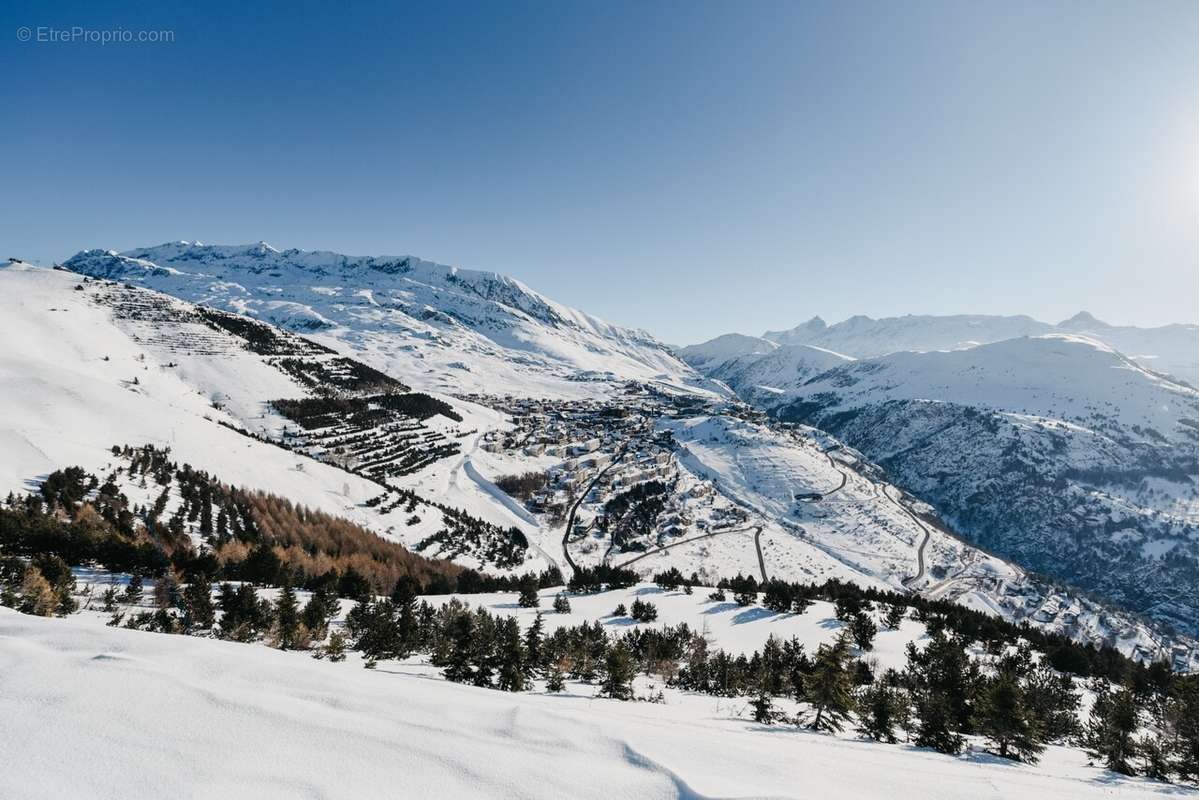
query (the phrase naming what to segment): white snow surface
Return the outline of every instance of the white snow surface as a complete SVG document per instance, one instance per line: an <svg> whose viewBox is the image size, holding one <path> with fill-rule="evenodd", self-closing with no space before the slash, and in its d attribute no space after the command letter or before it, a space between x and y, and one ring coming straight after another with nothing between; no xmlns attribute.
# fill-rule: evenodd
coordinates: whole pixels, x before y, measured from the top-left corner
<svg viewBox="0 0 1199 800"><path fill-rule="evenodd" d="M742 355L705 368L707 374L735 389L742 398L754 405L769 408L795 398L801 391L804 384L827 371L851 363L855 359L820 347L800 344L778 346L768 353Z"/></svg>
<svg viewBox="0 0 1199 800"><path fill-rule="evenodd" d="M876 319L859 315L828 327L819 317L790 330L765 332L762 338L781 345L804 344L822 347L857 358L870 358L900 351L926 351L962 349L1007 339L1056 333L1080 334L1103 342L1148 368L1173 375L1195 385L1199 385L1199 324L1175 324L1149 328L1108 324L1083 311L1073 317L1055 325L1039 321L1027 316L961 315L912 315Z"/></svg>
<svg viewBox="0 0 1199 800"><path fill-rule="evenodd" d="M758 356L768 354L780 345L766 339L733 333L722 335L703 343L678 349L678 354L684 361L701 370L707 369L730 360L746 356Z"/></svg>
<svg viewBox="0 0 1199 800"><path fill-rule="evenodd" d="M1118 420L1124 427L1147 427L1172 440L1190 437L1191 421L1199 417L1199 391L1144 368L1097 339L1079 335L1054 333L1035 337L1017 338L955 351L905 352L853 362L826 372L804 383L797 393L805 398L836 394L836 405L847 408L896 400L930 400L1075 422L1101 418Z"/></svg>
<svg viewBox="0 0 1199 800"><path fill-rule="evenodd" d="M265 244L224 246L179 242L128 251L85 250L64 263L70 270L152 288L189 301L249 315L308 335L427 391L578 397L592 397L604 384L630 379L661 381L686 390L718 395L727 390L700 376L645 331L622 328L544 297L516 279L497 274L442 265L407 256L358 257L323 251L278 250Z"/></svg>
<svg viewBox="0 0 1199 800"><path fill-rule="evenodd" d="M672 693L665 705L595 699L573 687L567 695L513 694L446 683L417 668L358 669L352 660L340 665L257 646L107 628L84 618L42 619L0 608L0 749L5 755L0 796L32 800L67 797L310 798L586 798L835 797L857 800L911 796L930 798L1149 798L1177 794L1179 788L1117 777L1088 766L1078 751L1051 747L1037 766L1012 764L978 753L960 757L811 733L789 726L761 727L746 720L737 701Z"/></svg>

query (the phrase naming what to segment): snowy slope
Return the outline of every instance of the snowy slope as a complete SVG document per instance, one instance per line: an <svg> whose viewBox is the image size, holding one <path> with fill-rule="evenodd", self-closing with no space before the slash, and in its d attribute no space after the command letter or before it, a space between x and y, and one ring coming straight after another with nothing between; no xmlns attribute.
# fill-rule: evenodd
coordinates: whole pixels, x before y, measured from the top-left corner
<svg viewBox="0 0 1199 800"><path fill-rule="evenodd" d="M563 696L517 695L451 684L390 667L368 670L249 645L108 628L82 618L42 619L0 609L0 669L6 677L0 699L0 747L7 756L0 777L0 796L37 800L70 796L117 797L151 795L236 798L455 797L599 798L830 797L865 800L917 793L933 800L984 796L998 798L1162 798L1176 787L1115 777L1086 766L1080 751L1050 747L1039 766L1002 763L981 755L958 757L809 733L786 726L767 728L748 723L728 701L671 694L666 705L597 700L575 690ZM170 709L172 724L163 726L163 709Z"/></svg>
<svg viewBox="0 0 1199 800"><path fill-rule="evenodd" d="M78 274L15 264L0 269L0 434L0 492L33 490L49 472L74 464L103 475L114 466L113 445L170 447L175 460L210 472L229 484L270 492L348 519L410 546L442 527L441 511L423 505L419 523L410 525L403 507L370 508L365 501L379 497L382 487L376 482L239 433L227 426L249 429L262 436L278 432L287 423L264 405L268 399L303 397L307 391L265 358L245 349L243 340L188 319L189 304L137 289L131 295L143 304L130 309L130 293L106 281L81 282ZM394 485L429 491L422 496L505 526L526 524L487 493L465 481L458 483L465 455L437 459L416 473L396 479ZM501 414L468 403L453 401L463 423L436 418L422 427L470 450L482 430L504 424ZM550 563L533 555L528 569L542 569ZM119 290L120 303L115 307L111 293Z"/></svg>
<svg viewBox="0 0 1199 800"><path fill-rule="evenodd" d="M75 464L102 475L114 470L113 444L170 446L174 460L206 470L231 484L268 491L349 519L412 547L444 527L443 512L426 505L415 515L397 503L367 506L381 491L380 484L239 434L220 422L273 438L290 425L264 404L268 398L301 397L308 391L276 366L280 358L247 351L242 340L193 319L194 305L98 279L82 282L77 274L16 265L0 271L0 339L10 346L0 356L0 440L7 456L0 464L0 492L32 490L48 472ZM677 455L679 482L673 486L682 533L647 537L644 551L611 553L610 563L630 563L645 575L672 565L714 577L743 573L817 582L832 577L894 589L917 588L985 606L1011 619L1027 619L1040 608L1029 599L1056 597L1057 589L1033 586L1022 571L980 554L938 529L927 534L899 504L900 493L851 452L839 454L840 466L823 452L837 442L814 431L787 433L732 415L699 415L659 421L659 431L670 431L683 449ZM510 427L503 413L454 399L461 423L435 416L421 425L459 448L406 475L387 479L394 486L414 489L419 496L523 532L531 545L517 571L564 565L561 522L530 512L495 488L496 477L560 465L562 458L495 452L479 447L485 432ZM1094 641L1110 639L1125 652L1159 652L1163 637L1129 620L1100 623L1100 611L1088 608L1072 635ZM593 533L575 555L585 564L608 557L611 543ZM452 553L455 560L473 567L495 568L470 554ZM152 502L135 486L121 487L137 502ZM325 364L336 356L319 352L306 358ZM926 570L920 571L921 542Z"/></svg>
<svg viewBox="0 0 1199 800"><path fill-rule="evenodd" d="M1029 568L1066 580L1153 618L1192 632L1199 630L1199 609L1188 589L1199 576L1199 392L1146 370L1105 344L1074 334L1052 334L1040 337L1015 339L953 352L902 353L854 362L817 376L801 386L794 401L776 409L780 417L822 426L885 467L897 484L928 501L970 539Z"/></svg>
<svg viewBox="0 0 1199 800"><path fill-rule="evenodd" d="M697 369L705 372L734 359L747 356L760 356L770 353L779 346L775 343L766 339L733 333L720 336L703 343L681 348L677 351L680 358Z"/></svg>
<svg viewBox="0 0 1199 800"><path fill-rule="evenodd" d="M1026 316L953 315L949 316L914 315L877 319L859 315L829 327L817 318L787 331L767 331L762 338L781 344L810 344L861 359L905 350L953 350L1004 339L1048 333L1053 327Z"/></svg>
<svg viewBox="0 0 1199 800"><path fill-rule="evenodd" d="M746 401L758 407L771 408L794 398L803 384L818 375L851 362L853 358L809 345L783 345L764 355L745 355L731 359L705 370L708 375L729 385Z"/></svg>
<svg viewBox="0 0 1199 800"><path fill-rule="evenodd" d="M1103 343L1079 335L1053 334L1045 336L1013 339L963 350L925 353L901 352L889 356L850 363L805 382L800 393L806 397L835 393L840 408L895 400L928 399L1081 422L1111 423L1131 429L1135 426L1153 430L1170 441L1192 441L1197 428L1187 421L1199 420L1199 391L1149 372Z"/></svg>
<svg viewBox="0 0 1199 800"><path fill-rule="evenodd" d="M1181 665L1199 657L1193 641L1177 639L1127 613L1116 612L1094 600L1031 575L1021 567L977 549L951 534L937 519L931 508L902 492L860 454L820 431L801 428L785 434L754 422L719 415L663 423L681 445L679 460L688 473L713 480L719 493L749 514L745 522L727 533L692 540L642 557L630 566L647 575L674 565L686 574L728 574L733 568L761 579L763 565L767 576L815 583L834 578L896 591L916 590L930 597L952 600L1014 622L1027 622L1084 641L1108 643L1130 656L1167 659L1177 644Z"/></svg>
<svg viewBox="0 0 1199 800"><path fill-rule="evenodd" d="M494 273L460 269L407 257L356 257L321 251L277 250L268 245L218 246L178 242L120 253L100 250L82 251L64 265L78 272L147 286L190 301L250 315L307 334L336 349L352 353L387 373L405 375L416 388L438 391L476 391L555 396L589 396L599 389L593 383L628 379L661 380L685 386L706 384L703 379L644 331L622 328L548 299L514 279Z"/></svg>
<svg viewBox="0 0 1199 800"><path fill-rule="evenodd" d="M1174 376L1199 386L1199 325L1176 324L1152 328L1109 325L1084 312L1054 326L1025 316L955 315L950 316L916 315L876 319L864 316L856 316L830 327L817 318L787 331L767 331L762 338L778 344L808 344L859 358L868 358L901 351L953 350L1015 338L1053 333L1078 334L1103 342L1147 368Z"/></svg>
<svg viewBox="0 0 1199 800"><path fill-rule="evenodd" d="M1175 376L1194 386L1199 386L1199 324L1176 324L1150 328L1109 325L1084 312L1056 326L1059 331L1076 333L1103 341L1149 369Z"/></svg>

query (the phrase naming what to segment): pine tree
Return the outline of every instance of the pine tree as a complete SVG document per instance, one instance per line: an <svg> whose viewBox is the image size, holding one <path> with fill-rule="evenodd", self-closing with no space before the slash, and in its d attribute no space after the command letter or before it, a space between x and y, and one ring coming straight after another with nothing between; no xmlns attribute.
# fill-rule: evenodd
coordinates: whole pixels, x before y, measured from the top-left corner
<svg viewBox="0 0 1199 800"><path fill-rule="evenodd" d="M1139 725L1139 711L1133 691L1128 686L1114 692L1104 683L1097 681L1093 686L1096 696L1086 728L1084 739L1090 756L1101 761L1109 770L1126 775L1135 775L1132 763L1138 753L1133 737Z"/></svg>
<svg viewBox="0 0 1199 800"><path fill-rule="evenodd" d="M894 689L879 681L865 688L858 697L858 704L860 724L858 730L867 736L880 742L895 743L894 728L896 724L897 710L899 699Z"/></svg>
<svg viewBox="0 0 1199 800"><path fill-rule="evenodd" d="M200 574L193 577L192 581L186 586L182 594L184 617L184 625L187 630L212 628L215 622L215 609L211 596L211 585L205 575Z"/></svg>
<svg viewBox="0 0 1199 800"><path fill-rule="evenodd" d="M568 598L565 593L561 592L554 598L553 609L556 613L563 614L567 614L571 613L571 605Z"/></svg>
<svg viewBox="0 0 1199 800"><path fill-rule="evenodd" d="M400 602L398 610L397 634L399 657L406 657L420 648L421 642L420 626L415 596L404 596Z"/></svg>
<svg viewBox="0 0 1199 800"><path fill-rule="evenodd" d="M468 612L456 614L450 624L448 634L448 646L443 673L446 680L462 683L471 682L474 676L474 670L472 665L475 630L473 615Z"/></svg>
<svg viewBox="0 0 1199 800"><path fill-rule="evenodd" d="M527 575L520 581L520 591L518 605L523 608L537 608L540 604L538 579L533 575Z"/></svg>
<svg viewBox="0 0 1199 800"><path fill-rule="evenodd" d="M848 643L846 637L840 636L833 645L821 645L815 657L813 666L805 681L805 697L816 712L808 726L813 730L840 731L852 705L849 674L845 666L848 655Z"/></svg>
<svg viewBox="0 0 1199 800"><path fill-rule="evenodd" d="M240 641L248 641L254 638L259 631L269 626L271 613L269 603L259 600L253 588L247 584L242 584L235 589L231 584L225 583L221 587L218 599L218 606L222 612L219 635L224 638Z"/></svg>
<svg viewBox="0 0 1199 800"><path fill-rule="evenodd" d="M518 623L515 618L509 617L500 624L499 633L500 662L498 680L498 688L505 691L518 692L523 691L527 684L526 669L527 665L526 661L527 655L522 644Z"/></svg>
<svg viewBox="0 0 1199 800"><path fill-rule="evenodd" d="M411 575L405 575L398 579L392 593L392 600L398 611L397 633L399 657L406 657L419 648L421 639L416 600L422 589L420 582Z"/></svg>
<svg viewBox="0 0 1199 800"><path fill-rule="evenodd" d="M345 652L346 648L345 637L340 631L334 631L330 636L328 643L325 648L325 653L329 660L335 663L343 661L346 656Z"/></svg>
<svg viewBox="0 0 1199 800"><path fill-rule="evenodd" d="M558 693L564 690L565 686L565 678L563 669L560 662L554 661L551 666L547 676L546 685L546 691L550 693Z"/></svg>
<svg viewBox="0 0 1199 800"><path fill-rule="evenodd" d="M904 618L907 610L904 606L896 604L889 607L885 616L884 623L888 629L893 630L898 629Z"/></svg>
<svg viewBox="0 0 1199 800"><path fill-rule="evenodd" d="M657 619L657 608L653 603L636 599L633 603L630 609L630 616L635 620L642 622L651 622Z"/></svg>
<svg viewBox="0 0 1199 800"><path fill-rule="evenodd" d="M1151 735L1145 735L1138 738L1135 746L1140 758L1143 775L1153 780L1169 782L1170 775L1173 770L1167 751L1157 736Z"/></svg>
<svg viewBox="0 0 1199 800"><path fill-rule="evenodd" d="M199 525L199 532L206 540L210 538L213 533L213 520L211 492L205 491L200 501L201 507Z"/></svg>
<svg viewBox="0 0 1199 800"><path fill-rule="evenodd" d="M862 603L858 596L851 594L842 594L834 599L834 610L836 618L840 621L848 625L853 619L858 614L862 611Z"/></svg>
<svg viewBox="0 0 1199 800"><path fill-rule="evenodd" d="M345 661L345 638L341 631L333 631L327 643L323 646L319 646L312 651L312 657L319 661L326 657L334 663L341 661Z"/></svg>
<svg viewBox="0 0 1199 800"><path fill-rule="evenodd" d="M346 617L346 626L351 636L355 640L354 647L371 660L400 657L400 652L394 606L390 600L383 599L373 602L369 600L360 601Z"/></svg>
<svg viewBox="0 0 1199 800"><path fill-rule="evenodd" d="M759 670L756 682L756 693L749 702L753 712L753 719L760 724L773 724L777 715L774 709L770 689L773 679L768 668L764 664Z"/></svg>
<svg viewBox="0 0 1199 800"><path fill-rule="evenodd" d="M631 700L632 692L631 684L634 676L634 668L631 656L627 648L623 642L618 642L608 652L605 675L601 688L601 693L608 697L621 700Z"/></svg>
<svg viewBox="0 0 1199 800"><path fill-rule="evenodd" d="M774 723L776 712L774 711L772 698L765 690L764 686L759 686L757 693L750 699L749 703L753 711L753 718L756 723L769 725Z"/></svg>
<svg viewBox="0 0 1199 800"><path fill-rule="evenodd" d="M143 580L141 574L135 571L131 575L130 579L124 591L124 602L129 605L137 605L142 602L143 592Z"/></svg>
<svg viewBox="0 0 1199 800"><path fill-rule="evenodd" d="M285 578L274 608L275 622L275 642L277 647L282 650L298 649L302 646L301 635L301 625L297 599L294 589L289 578Z"/></svg>
<svg viewBox="0 0 1199 800"><path fill-rule="evenodd" d="M1000 757L1035 763L1044 747L1037 738L1035 726L1026 707L1024 695L1017 677L1009 672L1002 672L987 684L980 694L975 705L975 729L990 741Z"/></svg>
<svg viewBox="0 0 1199 800"><path fill-rule="evenodd" d="M322 586L313 592L309 600L305 605L301 614L301 622L313 638L318 641L324 639L330 622L337 610L337 603L336 598L332 596L327 587Z"/></svg>
<svg viewBox="0 0 1199 800"><path fill-rule="evenodd" d="M867 613L858 613L853 618L848 629L856 646L863 652L867 652L873 649L873 641L878 631L877 625Z"/></svg>
<svg viewBox="0 0 1199 800"><path fill-rule="evenodd" d="M1172 734L1173 745L1171 755L1181 780L1192 781L1199 779L1199 677L1193 675L1183 678L1177 678L1174 682L1171 697L1166 708L1166 722Z"/></svg>
<svg viewBox="0 0 1199 800"><path fill-rule="evenodd" d="M1044 743L1052 743L1066 740L1076 736L1079 732L1078 708L1080 704L1080 695L1074 691L1074 680L1067 674L1060 674L1043 662L1030 671L1022 684L1026 709L1033 721L1038 740Z"/></svg>
<svg viewBox="0 0 1199 800"><path fill-rule="evenodd" d="M921 747L928 747L946 754L958 754L964 745L964 738L954 731L952 708L945 697L933 690L921 689L913 694L918 721L914 743Z"/></svg>
<svg viewBox="0 0 1199 800"><path fill-rule="evenodd" d="M495 618L480 610L475 613L475 634L472 644L472 665L474 670L471 683L480 687L490 687L500 664L498 628Z"/></svg>
<svg viewBox="0 0 1199 800"><path fill-rule="evenodd" d="M921 650L909 643L907 649L908 671L913 687L918 690L916 700L921 701L924 695L935 694L945 704L949 717L947 723L948 729L970 734L973 717L972 701L974 690L980 682L978 665L967 654L965 640L957 636L950 638L939 632L932 635L926 647Z"/></svg>
<svg viewBox="0 0 1199 800"><path fill-rule="evenodd" d="M524 644L530 673L535 676L542 669L543 653L543 618L540 610L536 616L534 622L525 633Z"/></svg>

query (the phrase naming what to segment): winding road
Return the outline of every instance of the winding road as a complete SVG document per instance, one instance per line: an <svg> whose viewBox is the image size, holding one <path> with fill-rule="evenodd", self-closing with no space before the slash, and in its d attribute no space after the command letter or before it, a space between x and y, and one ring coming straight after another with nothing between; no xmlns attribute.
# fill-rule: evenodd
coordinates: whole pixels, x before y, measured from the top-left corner
<svg viewBox="0 0 1199 800"><path fill-rule="evenodd" d="M762 583L765 584L768 580L768 578L760 542L760 539L763 527L759 525L756 528L754 539L760 569L762 576Z"/></svg>
<svg viewBox="0 0 1199 800"><path fill-rule="evenodd" d="M841 469L837 462L832 458L831 453L841 448L839 446L823 451L830 464L841 476L841 483L835 488L822 494L822 499L826 498L835 493L840 491L845 488L848 478L848 473Z"/></svg>
<svg viewBox="0 0 1199 800"><path fill-rule="evenodd" d="M599 482L605 474L620 463L629 451L627 447L619 452L612 462L598 472L579 495L570 509L562 541L563 554L572 571L578 570L578 566L570 555L568 544L574 521L578 508L594 486Z"/></svg>
<svg viewBox="0 0 1199 800"><path fill-rule="evenodd" d="M918 565L918 570L915 575L901 580L902 584L907 587L919 580L924 576L926 569L924 555L925 549L931 537L931 530L909 509L889 494L885 485L880 485L881 494L895 505L909 517L922 531L924 535L917 551Z"/></svg>
<svg viewBox="0 0 1199 800"><path fill-rule="evenodd" d="M753 529L755 533L754 540L762 576L763 583L767 580L763 556L760 546L760 535L764 526L757 525L740 528L720 529L701 535L679 540L647 551L618 565L617 568L625 568L641 560L682 545L732 533L743 533Z"/></svg>
<svg viewBox="0 0 1199 800"><path fill-rule="evenodd" d="M918 570L915 575L901 579L902 586L909 587L925 575L926 569L924 554L927 545L931 538L931 530L909 509L887 492L886 484L875 484L876 489L889 501L895 505L915 523L923 533L923 537L917 549ZM831 466L841 474L842 480L840 485L831 491L825 493L821 496L821 500L843 489L847 483L848 475L832 457L831 453L842 448L835 446L823 451Z"/></svg>

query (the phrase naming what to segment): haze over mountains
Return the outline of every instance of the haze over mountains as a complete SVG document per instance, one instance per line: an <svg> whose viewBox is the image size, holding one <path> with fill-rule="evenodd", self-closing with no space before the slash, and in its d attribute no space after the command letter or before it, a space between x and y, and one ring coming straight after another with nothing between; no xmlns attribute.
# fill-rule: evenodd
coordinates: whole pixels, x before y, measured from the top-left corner
<svg viewBox="0 0 1199 800"><path fill-rule="evenodd" d="M916 315L875 319L864 316L855 316L830 326L819 316L786 331L767 331L760 337L730 334L678 350L686 361L710 363L714 359L768 352L771 346L806 345L825 349L854 358L869 358L907 350L919 352L960 349L1012 338L1062 333L1083 335L1106 343L1149 369L1169 374L1193 384L1199 384L1199 324L1173 324L1151 328L1110 325L1084 311L1055 325L1039 321L1027 316L957 315L948 316Z"/></svg>

